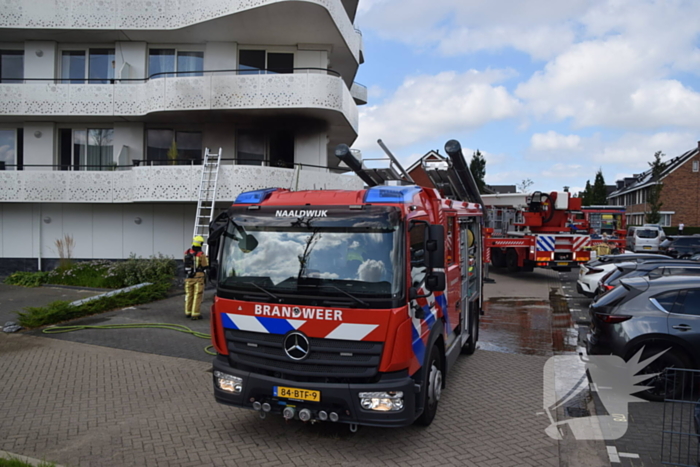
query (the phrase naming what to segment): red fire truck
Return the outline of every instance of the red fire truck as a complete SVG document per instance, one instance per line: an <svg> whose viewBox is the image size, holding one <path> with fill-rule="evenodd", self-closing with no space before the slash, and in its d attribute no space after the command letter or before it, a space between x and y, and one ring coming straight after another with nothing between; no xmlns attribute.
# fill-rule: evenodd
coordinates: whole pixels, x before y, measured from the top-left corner
<svg viewBox="0 0 700 467"><path fill-rule="evenodd" d="M624 251L626 247L626 225L625 206L584 206L579 213L576 213L575 220L576 225L591 235L593 248L601 244L608 244L612 249L616 248L620 251Z"/></svg>
<svg viewBox="0 0 700 467"><path fill-rule="evenodd" d="M453 200L442 196L437 190L414 185L405 171L365 169L344 144L335 153L363 179L369 188L356 191L292 191L274 188L242 193L228 210L211 223L209 242L212 267L209 275L218 281L211 317L211 336L217 352L213 367L214 395L219 403L256 410L262 416L279 413L287 419L347 423L354 432L360 424L395 428L413 423L431 424L449 371L461 353L473 353L477 342L482 298L482 235L483 211L478 190L464 160L459 143L451 140L445 147L452 160L447 170L454 177Z"/></svg>
<svg viewBox="0 0 700 467"><path fill-rule="evenodd" d="M487 210L488 226L485 241L486 261L497 267L506 267L510 272L523 271L532 271L534 267L551 268L557 270L567 270L590 259L591 236L573 221L572 214L581 210L581 199L571 197L568 192L553 192L549 193L535 192L531 194L516 193L510 194L484 195L483 199Z"/></svg>

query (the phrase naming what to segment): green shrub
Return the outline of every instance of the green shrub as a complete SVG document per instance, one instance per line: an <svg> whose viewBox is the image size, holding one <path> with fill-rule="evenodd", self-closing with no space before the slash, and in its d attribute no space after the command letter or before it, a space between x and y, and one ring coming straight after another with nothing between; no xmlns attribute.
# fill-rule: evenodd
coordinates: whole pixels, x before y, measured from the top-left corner
<svg viewBox="0 0 700 467"><path fill-rule="evenodd" d="M147 282L157 283L164 282L170 283L176 271L176 262L171 258L161 255L145 259L131 255L127 261L118 261L96 260L85 262L74 263L64 268L58 268L48 274L47 283L52 284L100 288L121 288Z"/></svg>
<svg viewBox="0 0 700 467"><path fill-rule="evenodd" d="M17 458L12 457L8 459L0 458L0 467L33 467L33 464L28 463ZM55 465L54 463L46 462L41 461L36 467L54 467Z"/></svg>
<svg viewBox="0 0 700 467"><path fill-rule="evenodd" d="M15 272L6 278L4 282L10 285L15 285L27 287L37 287L43 284L47 281L49 273L43 272Z"/></svg>
<svg viewBox="0 0 700 467"><path fill-rule="evenodd" d="M175 274L177 265L174 259L159 254L157 257L152 256L148 259L143 259L132 254L127 261L115 263L113 272L121 281L123 287L134 285L145 282L170 282Z"/></svg>
<svg viewBox="0 0 700 467"><path fill-rule="evenodd" d="M94 300L77 306L71 306L69 302L61 301L55 301L44 307L28 307L22 312L17 312L19 324L29 329L54 324L119 308L151 302L165 297L169 288L169 283L162 282L140 288L136 290Z"/></svg>

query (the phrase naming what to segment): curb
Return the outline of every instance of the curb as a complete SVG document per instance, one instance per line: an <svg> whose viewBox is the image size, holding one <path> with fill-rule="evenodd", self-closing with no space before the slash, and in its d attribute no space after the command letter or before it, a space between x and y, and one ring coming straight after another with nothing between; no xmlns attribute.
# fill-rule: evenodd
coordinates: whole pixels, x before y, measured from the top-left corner
<svg viewBox="0 0 700 467"><path fill-rule="evenodd" d="M0 450L0 458L9 460L16 459L34 466L38 467L43 463L49 463L49 461L35 459L29 457L11 453L4 451ZM59 464L50 463L57 467L65 467Z"/></svg>
<svg viewBox="0 0 700 467"><path fill-rule="evenodd" d="M77 290L81 290L101 292L109 292L115 289L95 288L88 287L72 286L67 285L49 284L42 284L41 287L52 288L57 288Z"/></svg>

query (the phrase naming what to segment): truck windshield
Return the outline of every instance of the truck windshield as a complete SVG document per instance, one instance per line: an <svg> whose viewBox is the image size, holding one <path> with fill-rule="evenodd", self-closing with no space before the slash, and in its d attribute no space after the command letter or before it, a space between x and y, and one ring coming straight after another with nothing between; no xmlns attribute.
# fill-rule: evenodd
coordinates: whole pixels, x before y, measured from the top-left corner
<svg viewBox="0 0 700 467"><path fill-rule="evenodd" d="M260 293L261 288L274 295L313 295L360 303L371 298L394 298L401 294L403 278L403 244L399 210L385 207L376 207L355 211L337 208L305 210L264 207L256 212L233 213L224 237L221 254L219 277L219 288Z"/></svg>

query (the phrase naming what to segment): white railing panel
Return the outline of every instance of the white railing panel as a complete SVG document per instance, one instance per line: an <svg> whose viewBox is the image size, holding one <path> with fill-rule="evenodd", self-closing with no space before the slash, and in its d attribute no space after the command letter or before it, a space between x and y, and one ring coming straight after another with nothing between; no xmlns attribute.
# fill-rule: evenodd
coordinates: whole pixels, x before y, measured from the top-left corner
<svg viewBox="0 0 700 467"><path fill-rule="evenodd" d="M52 83L0 84L0 115L30 116L142 116L153 112L199 110L303 108L327 109L341 112L357 134L358 128L357 107L348 88L338 76L312 73L241 75L212 73L205 76L193 77L164 77L136 83L128 82L113 84L84 84Z"/></svg>
<svg viewBox="0 0 700 467"><path fill-rule="evenodd" d="M164 30L174 30L249 10L292 0L136 0L4 0L0 9L0 28L69 29ZM340 0L293 0L300 2L313 3L326 9L354 57L359 62L361 38L351 22Z"/></svg>
<svg viewBox="0 0 700 467"><path fill-rule="evenodd" d="M0 171L0 202L54 202L87 203L176 202L196 202L202 166L141 166L127 170L105 171ZM360 179L353 175L345 174L333 174L321 169L306 168L298 171L284 168L240 165L223 165L220 169L217 197L218 201L233 201L241 192L271 187L302 190L325 189L361 189L363 185Z"/></svg>

